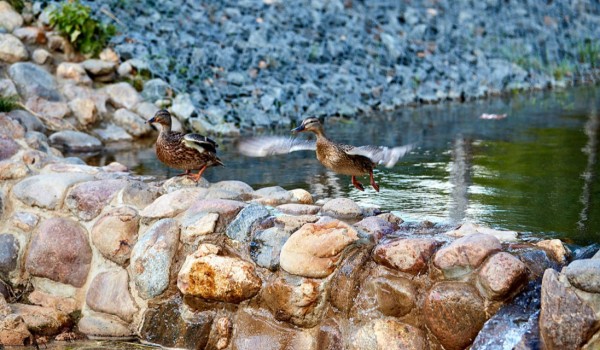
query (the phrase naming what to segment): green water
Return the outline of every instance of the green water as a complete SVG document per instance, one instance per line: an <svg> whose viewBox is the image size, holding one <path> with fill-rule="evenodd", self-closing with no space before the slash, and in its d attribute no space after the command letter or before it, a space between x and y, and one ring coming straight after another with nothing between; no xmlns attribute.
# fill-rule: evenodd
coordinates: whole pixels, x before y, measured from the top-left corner
<svg viewBox="0 0 600 350"><path fill-rule="evenodd" d="M209 181L241 180L256 188L277 185L288 189L305 188L318 198L331 197L349 197L364 205L371 205L393 211L406 220L417 221L428 220L438 223L459 223L467 220L496 228L515 230L538 237L558 237L580 245L600 242L600 167L598 160L600 126L600 87L584 87L551 92L528 93L461 104L445 104L405 109L391 113L364 117L358 120L328 119L325 125L329 138L353 145L376 144L389 146L412 143L417 146L392 169L377 169L375 174L382 191L376 194L369 186L363 193L351 186L349 177L335 174L322 167L310 151L266 158L247 158L237 153L234 140L220 140L219 154L227 167L209 169L205 174ZM156 160L151 141L121 150L112 150L89 159L91 164L102 164L115 160L129 166L134 172L165 178L179 173L165 167ZM499 120L483 120L478 117L483 113L507 113L507 118ZM288 129L270 133L289 136ZM368 185L368 177L361 182Z"/></svg>

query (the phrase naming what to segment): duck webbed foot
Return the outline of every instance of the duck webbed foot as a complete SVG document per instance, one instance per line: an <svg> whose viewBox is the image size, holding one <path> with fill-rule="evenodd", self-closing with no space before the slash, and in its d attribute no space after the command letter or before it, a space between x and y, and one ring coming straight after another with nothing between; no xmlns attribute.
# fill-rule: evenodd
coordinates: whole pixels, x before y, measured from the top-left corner
<svg viewBox="0 0 600 350"><path fill-rule="evenodd" d="M352 183L358 190L363 191L364 191L364 187L361 183L356 180L355 176L352 176Z"/></svg>
<svg viewBox="0 0 600 350"><path fill-rule="evenodd" d="M379 185L375 182L373 172L371 169L370 174L370 182L371 186L375 189L376 192L379 192Z"/></svg>
<svg viewBox="0 0 600 350"><path fill-rule="evenodd" d="M204 165L199 171L196 175L190 175L190 177L193 181L198 182L201 177L203 173L207 168L207 165ZM189 170L188 171L189 173Z"/></svg>

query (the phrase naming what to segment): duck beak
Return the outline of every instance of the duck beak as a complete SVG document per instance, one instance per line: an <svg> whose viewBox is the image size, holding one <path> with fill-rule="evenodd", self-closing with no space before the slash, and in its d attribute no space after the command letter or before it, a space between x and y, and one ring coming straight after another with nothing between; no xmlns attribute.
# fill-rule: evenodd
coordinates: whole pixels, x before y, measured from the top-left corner
<svg viewBox="0 0 600 350"><path fill-rule="evenodd" d="M300 132L305 131L305 129L304 125L301 125L296 128L291 130L292 133L296 133Z"/></svg>
<svg viewBox="0 0 600 350"><path fill-rule="evenodd" d="M147 124L151 124L155 122L155 118L153 117L146 121Z"/></svg>

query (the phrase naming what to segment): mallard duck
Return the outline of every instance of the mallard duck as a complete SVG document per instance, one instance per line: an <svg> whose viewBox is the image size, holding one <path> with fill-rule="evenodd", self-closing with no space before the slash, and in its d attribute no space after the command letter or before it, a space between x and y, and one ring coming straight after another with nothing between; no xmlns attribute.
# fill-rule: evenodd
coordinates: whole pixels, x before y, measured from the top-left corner
<svg viewBox="0 0 600 350"><path fill-rule="evenodd" d="M391 148L380 146L362 146L358 147L336 143L326 137L323 126L317 118L311 117L304 120L297 128L293 129L291 133L308 132L316 133L316 141L286 138L274 136L270 137L257 137L241 141L238 145L238 150L243 154L248 156L261 157L273 154L281 154L304 150L316 151L317 159L326 167L337 173L351 176L351 182L359 191L364 191L364 186L355 177L369 174L371 186L379 193L379 185L374 181L373 170L379 163L389 168L393 167L402 156L412 149L412 145Z"/></svg>
<svg viewBox="0 0 600 350"><path fill-rule="evenodd" d="M216 152L217 145L216 142L207 137L193 133L186 134L179 132L171 131L171 114L166 110L162 109L157 112L147 123L160 125L160 130L155 147L158 159L169 167L186 171L178 176L186 175L197 182L208 167L219 165L224 166L221 160L217 157ZM190 174L192 170L200 169L197 174Z"/></svg>

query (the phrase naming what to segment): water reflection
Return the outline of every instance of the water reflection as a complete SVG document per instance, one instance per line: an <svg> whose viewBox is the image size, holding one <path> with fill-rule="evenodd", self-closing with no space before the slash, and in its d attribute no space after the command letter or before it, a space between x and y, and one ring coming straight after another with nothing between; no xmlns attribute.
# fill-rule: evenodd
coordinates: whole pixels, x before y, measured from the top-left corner
<svg viewBox="0 0 600 350"><path fill-rule="evenodd" d="M255 188L277 185L287 188L305 188L318 197L349 197L365 205L373 205L397 212L403 219L453 223L469 220L498 228L530 232L536 235L563 237L583 245L600 239L600 204L597 199L600 189L597 160L599 119L600 89L587 87L557 92L534 93L463 104L443 104L403 110L393 113L364 117L360 122L330 119L325 124L331 139L355 145L374 144L391 146L412 143L419 145L391 169L379 168L374 175L382 190L377 194L370 186L363 193L352 187L348 177L332 173L319 164L312 152L302 152L266 158L247 158L237 154L233 140L220 140L220 156L226 164L226 168L211 168L205 174L210 182L233 179L245 181ZM115 160L128 166L135 172L166 178L179 172L165 167L156 160L152 146L153 139L122 150L111 150L90 160L93 164L103 164ZM500 120L479 120L481 113L508 113L508 118ZM287 135L288 129L273 133Z"/></svg>

